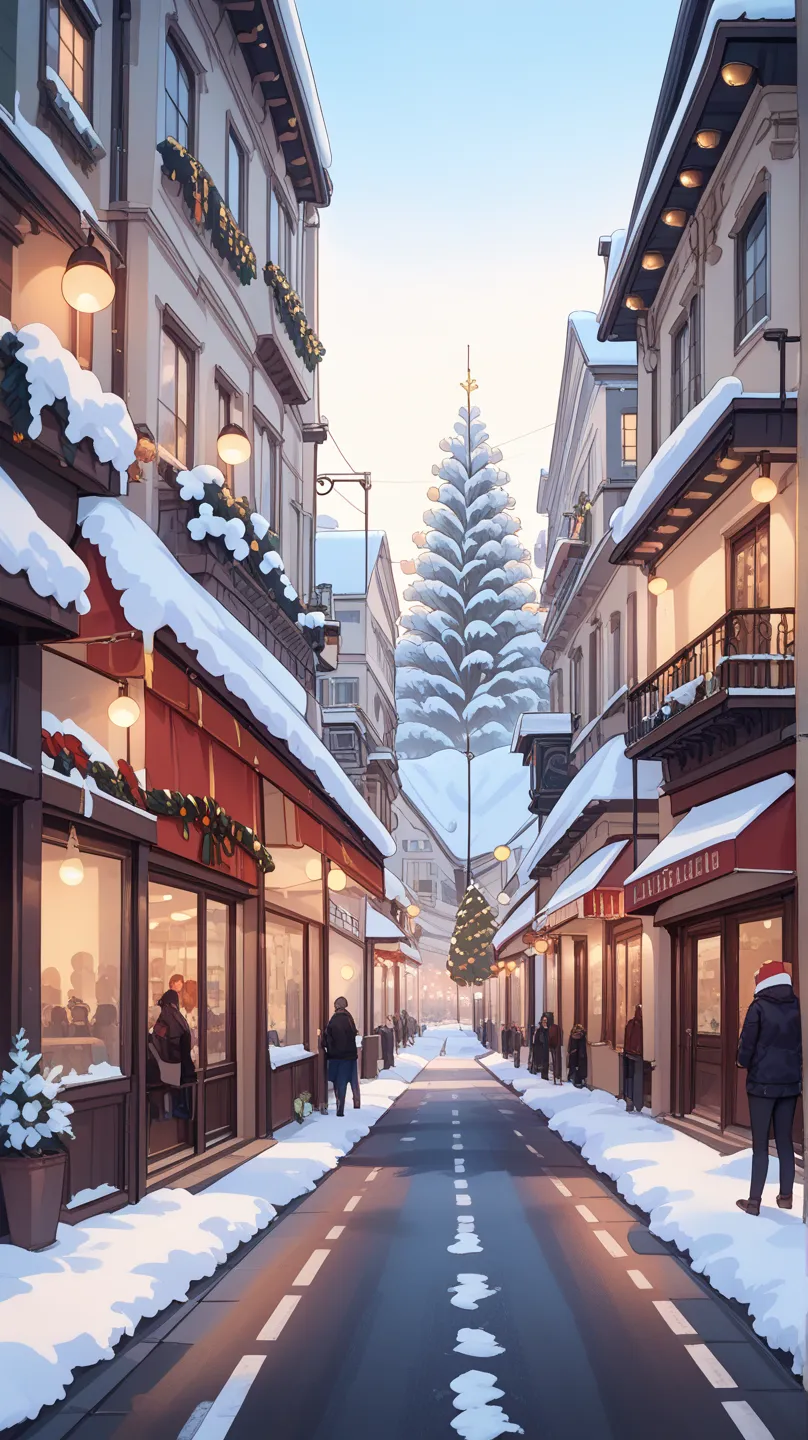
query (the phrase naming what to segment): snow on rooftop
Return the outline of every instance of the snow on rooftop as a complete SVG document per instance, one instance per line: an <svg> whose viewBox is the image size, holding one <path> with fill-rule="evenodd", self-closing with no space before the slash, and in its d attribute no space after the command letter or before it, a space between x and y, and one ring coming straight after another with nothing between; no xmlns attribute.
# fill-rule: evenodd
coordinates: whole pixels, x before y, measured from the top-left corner
<svg viewBox="0 0 808 1440"><path fill-rule="evenodd" d="M583 311L575 311L568 316L568 324L574 331L579 341L588 365L636 367L637 361L636 345L634 341L599 341L598 336L598 318L593 312Z"/></svg>
<svg viewBox="0 0 808 1440"><path fill-rule="evenodd" d="M626 885L689 856L706 847L735 839L756 819L778 799L794 787L794 779L790 774L782 773L695 807L685 815L627 878Z"/></svg>
<svg viewBox="0 0 808 1440"><path fill-rule="evenodd" d="M63 191L80 212L86 212L92 219L97 220L95 207L68 167L58 149L46 134L36 125L30 124L21 113L19 105L20 96L18 91L15 97L15 109L13 117L0 106L0 120L13 134L39 165Z"/></svg>
<svg viewBox="0 0 808 1440"><path fill-rule="evenodd" d="M365 531L317 531L315 539L315 559L316 585L331 584L335 595L361 595L366 593L365 556ZM371 531L368 536L367 575L368 580L373 573L385 536L385 531Z"/></svg>
<svg viewBox="0 0 808 1440"><path fill-rule="evenodd" d="M520 864L519 877L521 883L525 883L534 867L564 836L591 802L616 800L630 803L632 798L632 765L625 753L625 736L614 736L601 747L571 780L548 816L536 840ZM662 779L662 767L658 761L639 761L637 765L637 791L639 800L657 799Z"/></svg>
<svg viewBox="0 0 808 1440"><path fill-rule="evenodd" d="M733 400L743 394L743 384L736 375L719 379L711 390L684 418L665 440L637 480L625 504L614 512L611 521L611 532L616 543L620 543L651 510L679 470L704 441L708 434L731 406Z"/></svg>
<svg viewBox="0 0 808 1440"><path fill-rule="evenodd" d="M324 169L328 170L332 163L332 154L327 129L307 48L295 0L276 0L277 7L317 146L319 157Z"/></svg>
<svg viewBox="0 0 808 1440"><path fill-rule="evenodd" d="M134 463L137 437L129 412L123 400L113 393L103 391L96 375L90 370L83 369L74 355L62 347L54 333L45 324L33 323L15 330L8 320L0 318L0 336L13 335L22 344L15 357L25 368L30 394L29 404L33 419L28 432L31 439L37 439L42 429L41 411L60 399L66 402L69 417L65 430L65 438L75 445L88 438L100 463L110 463L120 476L122 489L126 491L129 467Z"/></svg>
<svg viewBox="0 0 808 1440"><path fill-rule="evenodd" d="M7 473L0 467L0 565L7 573L14 575L24 572L33 591L41 597L54 598L63 610L73 603L78 613L85 614L91 608L86 592L91 577L85 565L63 540L40 519L35 510Z"/></svg>
<svg viewBox="0 0 808 1440"><path fill-rule="evenodd" d="M523 765L521 756L503 746L472 759L472 856L490 855L496 845L511 843L518 833L535 821L529 810L529 769ZM465 859L467 846L467 763L464 753L444 749L421 759L399 759L399 775L404 793L455 858Z"/></svg>
<svg viewBox="0 0 808 1440"><path fill-rule="evenodd" d="M402 941L406 939L404 931L393 921L391 917L380 912L368 901L366 901L365 932L366 938L372 940L391 940Z"/></svg>
<svg viewBox="0 0 808 1440"><path fill-rule="evenodd" d="M531 891L503 921L495 934L493 943L495 951L500 950L512 939L520 934L532 924L536 911L536 903L535 890Z"/></svg>
<svg viewBox="0 0 808 1440"><path fill-rule="evenodd" d="M165 626L196 655L210 675L222 678L229 691L247 704L253 715L274 738L281 741L384 856L395 853L395 842L305 719L307 696L302 686L261 643L187 573L149 526L115 499L82 499L79 512L82 533L103 555L111 582L121 594L122 607L128 623L142 632L148 649L156 632Z"/></svg>
<svg viewBox="0 0 808 1440"><path fill-rule="evenodd" d="M511 748L512 752L516 751L520 740L544 735L553 736L564 736L572 734L572 716L568 713L544 711L545 712L525 712L519 719L515 728Z"/></svg>
<svg viewBox="0 0 808 1440"><path fill-rule="evenodd" d="M576 867L561 884L544 907L545 914L557 911L581 898L597 887L629 842L625 840L619 840L606 845L589 856Z"/></svg>
<svg viewBox="0 0 808 1440"><path fill-rule="evenodd" d="M390 870L386 866L384 870L385 898L389 901L396 901L405 909L411 902L411 897L402 880Z"/></svg>

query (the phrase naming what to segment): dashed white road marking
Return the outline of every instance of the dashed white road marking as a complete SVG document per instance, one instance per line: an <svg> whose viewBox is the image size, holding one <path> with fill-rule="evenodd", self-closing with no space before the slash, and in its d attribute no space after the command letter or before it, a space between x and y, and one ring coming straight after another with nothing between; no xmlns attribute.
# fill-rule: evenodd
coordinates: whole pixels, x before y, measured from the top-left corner
<svg viewBox="0 0 808 1440"><path fill-rule="evenodd" d="M637 1288L643 1290L648 1290L653 1288L651 1283L639 1269L628 1269L627 1274Z"/></svg>
<svg viewBox="0 0 808 1440"><path fill-rule="evenodd" d="M745 1440L774 1440L772 1433L765 1425L746 1401L724 1401L722 1406Z"/></svg>
<svg viewBox="0 0 808 1440"><path fill-rule="evenodd" d="M519 1138L523 1138L523 1133L515 1129L514 1129L513 1133Z"/></svg>
<svg viewBox="0 0 808 1440"><path fill-rule="evenodd" d="M511 1113L510 1110L502 1107L498 1107L500 1113L508 1115Z"/></svg>
<svg viewBox="0 0 808 1440"><path fill-rule="evenodd" d="M717 1389L729 1389L738 1388L731 1376L712 1353L706 1344L694 1344L685 1346L686 1350L712 1386Z"/></svg>
<svg viewBox="0 0 808 1440"><path fill-rule="evenodd" d="M572 1193L566 1185L556 1177L550 1177L552 1183L561 1194L568 1198L571 1198Z"/></svg>
<svg viewBox="0 0 808 1440"><path fill-rule="evenodd" d="M362 1197L360 1194L355 1196L351 1197L344 1207L344 1212L352 1212L360 1202Z"/></svg>
<svg viewBox="0 0 808 1440"><path fill-rule="evenodd" d="M611 1256L615 1258L626 1258L626 1252L608 1231L602 1230L592 1232Z"/></svg>
<svg viewBox="0 0 808 1440"><path fill-rule="evenodd" d="M332 1227L326 1236L326 1240L333 1241L340 1237L346 1227L341 1225Z"/></svg>
<svg viewBox="0 0 808 1440"><path fill-rule="evenodd" d="M459 1115L459 1111L456 1109L452 1109L452 1116L456 1117Z"/></svg>
<svg viewBox="0 0 808 1440"><path fill-rule="evenodd" d="M300 1295L286 1295L277 1305L257 1337L258 1342L269 1342L277 1339L302 1298Z"/></svg>
<svg viewBox="0 0 808 1440"><path fill-rule="evenodd" d="M331 1252L327 1249L316 1249L302 1268L293 1283L296 1286L306 1286L310 1285Z"/></svg>
<svg viewBox="0 0 808 1440"><path fill-rule="evenodd" d="M455 1196L456 1204L459 1206L470 1206L472 1202L470 1196L466 1194L457 1193Z"/></svg>
<svg viewBox="0 0 808 1440"><path fill-rule="evenodd" d="M378 1168L374 1168L366 1177L366 1183L369 1182L375 1181L379 1172Z"/></svg>
<svg viewBox="0 0 808 1440"><path fill-rule="evenodd" d="M463 1151L463 1145L458 1143L452 1145L452 1151Z"/></svg>
<svg viewBox="0 0 808 1440"><path fill-rule="evenodd" d="M240 1360L223 1387L196 1433L197 1440L223 1440L230 1429L245 1399L250 1388L267 1357L260 1355L246 1355Z"/></svg>
<svg viewBox="0 0 808 1440"><path fill-rule="evenodd" d="M651 1302L674 1334L681 1335L694 1335L698 1333L673 1302L669 1300L655 1301Z"/></svg>
<svg viewBox="0 0 808 1440"><path fill-rule="evenodd" d="M585 1221L589 1223L598 1223L597 1218L591 1210L585 1204L578 1204L575 1208Z"/></svg>
<svg viewBox="0 0 808 1440"><path fill-rule="evenodd" d="M408 1137L400 1137L400 1143L414 1143L416 1137L412 1137L406 1136Z"/></svg>
<svg viewBox="0 0 808 1440"><path fill-rule="evenodd" d="M537 1151L533 1146L528 1143L526 1147L532 1154L538 1158L543 1158L542 1153Z"/></svg>
<svg viewBox="0 0 808 1440"><path fill-rule="evenodd" d="M468 1181L464 1179L463 1180L457 1179L454 1182L454 1186L456 1190L468 1190Z"/></svg>
<svg viewBox="0 0 808 1440"><path fill-rule="evenodd" d="M460 1173L464 1173L465 1169L465 1163L464 1159L455 1158L454 1163L454 1167L456 1172Z"/></svg>
<svg viewBox="0 0 808 1440"><path fill-rule="evenodd" d="M414 1125L420 1122L419 1121L416 1117L416 1119L411 1120L410 1125Z"/></svg>

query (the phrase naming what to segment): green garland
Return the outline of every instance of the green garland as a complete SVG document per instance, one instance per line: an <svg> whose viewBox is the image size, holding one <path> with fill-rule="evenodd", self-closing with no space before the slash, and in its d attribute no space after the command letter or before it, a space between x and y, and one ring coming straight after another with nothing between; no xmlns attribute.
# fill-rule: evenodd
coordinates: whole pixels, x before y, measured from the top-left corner
<svg viewBox="0 0 808 1440"><path fill-rule="evenodd" d="M182 824L184 840L189 841L191 824L197 825L202 833L201 861L209 865L220 864L223 857L231 858L237 846L252 858L262 873L268 873L275 869L271 853L250 827L232 819L211 796L200 797L166 789L143 789L129 763L120 760L117 772L104 762L91 760L78 738L58 732L54 734L42 729L42 751L52 759L54 772L67 777L76 768L81 776L91 778L103 793L156 816L179 819Z"/></svg>
<svg viewBox="0 0 808 1440"><path fill-rule="evenodd" d="M307 321L301 300L280 268L269 260L263 271L266 284L273 290L278 314L294 345L295 350L311 373L325 355L325 348Z"/></svg>
<svg viewBox="0 0 808 1440"><path fill-rule="evenodd" d="M180 184L185 202L194 224L209 231L213 247L237 275L241 284L246 286L257 277L257 263L255 253L246 236L240 229L209 174L197 159L173 138L169 137L156 146L161 157L163 173Z"/></svg>
<svg viewBox="0 0 808 1440"><path fill-rule="evenodd" d="M9 413L14 439L17 443L28 438L33 417L30 405L30 390L27 367L19 358L18 352L23 348L23 343L11 330L0 338L0 362L3 372L0 382L0 393ZM59 397L46 408L51 409L60 422L60 436L62 452L66 465L73 466L78 445L66 439L65 431L69 421L69 411L65 400Z"/></svg>

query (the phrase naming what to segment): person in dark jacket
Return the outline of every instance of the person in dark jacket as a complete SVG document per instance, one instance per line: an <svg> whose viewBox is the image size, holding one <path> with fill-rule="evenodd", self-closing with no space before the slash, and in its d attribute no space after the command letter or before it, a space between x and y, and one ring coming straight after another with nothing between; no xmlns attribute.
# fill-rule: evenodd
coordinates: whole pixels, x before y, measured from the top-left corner
<svg viewBox="0 0 808 1440"><path fill-rule="evenodd" d="M577 1023L572 1026L568 1043L568 1078L576 1088L583 1088L587 1077L588 1064L587 1055L587 1040L585 1028L581 1024Z"/></svg>
<svg viewBox="0 0 808 1440"><path fill-rule="evenodd" d="M357 1050L356 1044L357 1028L348 1008L348 1000L344 997L338 997L334 1003L334 1013L326 1026L324 1034L324 1046L328 1062L328 1079L333 1084L337 1105L337 1115L344 1115L346 1091L350 1082L354 1108L359 1110L361 1101L358 1077Z"/></svg>
<svg viewBox="0 0 808 1440"><path fill-rule="evenodd" d="M511 1048L514 1068L519 1068L521 1059L521 1049L524 1042L521 1028L515 1024L511 1028Z"/></svg>
<svg viewBox="0 0 808 1440"><path fill-rule="evenodd" d="M644 1095L643 1022L641 1004L636 1004L633 1018L627 1021L624 1034L623 1057L623 1087L627 1113L640 1113L643 1107Z"/></svg>
<svg viewBox="0 0 808 1440"><path fill-rule="evenodd" d="M753 1156L749 1199L738 1199L736 1204L749 1215L758 1215L768 1169L769 1134L773 1130L780 1172L777 1206L782 1209L792 1209L795 1166L793 1127L797 1102L802 1086L802 1045L800 1007L788 972L780 960L763 964L756 974L755 994L746 1014L739 1042L737 1065L747 1071L746 1085L752 1130Z"/></svg>
<svg viewBox="0 0 808 1440"><path fill-rule="evenodd" d="M196 1081L197 1075L192 1056L192 1039L190 1027L180 1008L179 992L174 988L169 988L159 999L160 1012L152 1027L151 1044L163 1062L180 1066L180 1087L192 1086ZM176 1118L190 1118L192 1113L192 1096L191 1091L182 1089L172 1092L172 1115ZM147 1082L155 1083L154 1075L147 1064ZM156 1084L160 1083L159 1069L155 1064Z"/></svg>
<svg viewBox="0 0 808 1440"><path fill-rule="evenodd" d="M544 1012L541 1016L533 1035L531 1060L530 1067L532 1073L539 1074L546 1081L549 1077L549 1027L553 1022L552 1012Z"/></svg>

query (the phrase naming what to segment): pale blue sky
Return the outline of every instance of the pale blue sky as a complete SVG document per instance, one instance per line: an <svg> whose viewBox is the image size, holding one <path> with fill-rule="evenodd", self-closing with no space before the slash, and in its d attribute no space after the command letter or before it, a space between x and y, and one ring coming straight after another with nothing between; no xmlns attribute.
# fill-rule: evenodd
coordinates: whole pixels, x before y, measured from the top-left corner
<svg viewBox="0 0 808 1440"><path fill-rule="evenodd" d="M297 0L332 144L334 199L322 216L320 331L328 352L322 368L322 408L353 467L372 470L371 523L389 531L394 559L415 555L410 533L419 526L439 440L454 424L469 342L479 404L495 444L553 421L569 310L598 308L604 279L597 238L627 222L680 0L464 0ZM550 455L551 428L502 446L527 544L534 543L537 474ZM328 500L342 527L361 523L355 511ZM345 468L330 444L322 455L323 466Z"/></svg>

